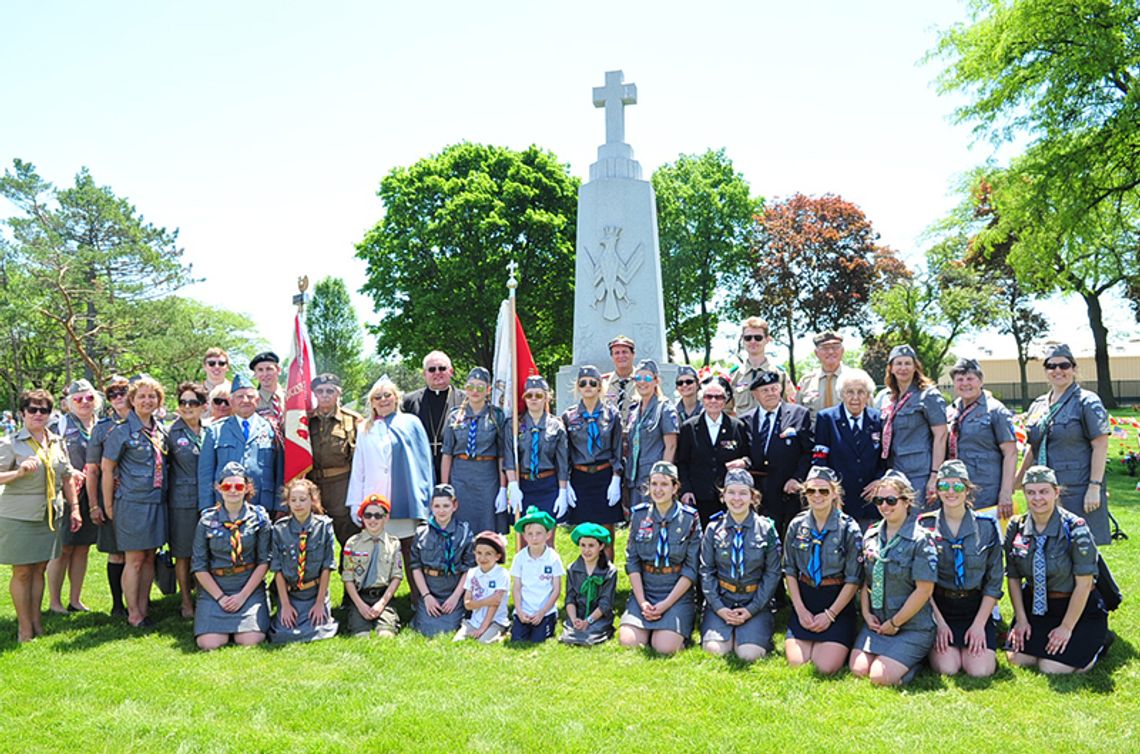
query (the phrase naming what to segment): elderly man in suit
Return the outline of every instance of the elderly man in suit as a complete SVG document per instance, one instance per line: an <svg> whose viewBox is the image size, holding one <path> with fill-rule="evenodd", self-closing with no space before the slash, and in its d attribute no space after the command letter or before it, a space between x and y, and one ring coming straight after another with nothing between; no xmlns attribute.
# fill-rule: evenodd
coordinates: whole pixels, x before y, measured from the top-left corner
<svg viewBox="0 0 1140 754"><path fill-rule="evenodd" d="M859 524L864 531L881 517L876 508L867 501L873 493L879 479L886 470L886 463L881 457L882 418L879 411L870 406L875 386L869 375L861 369L848 368L838 380L839 405L821 410L816 416L813 460L816 465L827 466L838 472L844 492L844 508Z"/></svg>
<svg viewBox="0 0 1140 754"><path fill-rule="evenodd" d="M216 473L232 460L240 463L252 479L255 487L255 496L251 502L262 507L271 514L286 508L277 504L279 488L283 482L283 455L274 424L257 413L259 392L247 376L238 374L231 384L231 404L234 414L207 426L202 444L198 467L198 507L200 511L211 507L216 503L214 485Z"/></svg>
<svg viewBox="0 0 1140 754"><path fill-rule="evenodd" d="M810 412L805 408L782 400L784 392L780 374L774 371L761 371L750 385L752 397L757 407L740 416L749 440L751 469L762 495L763 512L776 523L778 534L782 539L791 520L801 509L799 494L802 482L810 468L813 443Z"/></svg>

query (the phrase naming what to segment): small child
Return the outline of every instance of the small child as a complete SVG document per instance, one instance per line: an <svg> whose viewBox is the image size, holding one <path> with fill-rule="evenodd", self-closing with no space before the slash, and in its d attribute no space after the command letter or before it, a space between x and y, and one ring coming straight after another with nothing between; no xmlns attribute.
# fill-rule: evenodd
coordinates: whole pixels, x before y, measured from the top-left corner
<svg viewBox="0 0 1140 754"><path fill-rule="evenodd" d="M393 638L400 629L399 617L390 603L402 580L403 563L400 540L385 531L391 504L382 496L374 494L367 497L359 506L356 516L363 522L364 530L347 539L342 551L342 577L348 608L348 633L354 636L368 636L374 632L381 638Z"/></svg>
<svg viewBox="0 0 1140 754"><path fill-rule="evenodd" d="M458 630L464 616L462 603L468 570L474 567L473 538L468 523L454 518L459 506L454 487L448 484L439 484L434 487L430 504L431 518L417 529L412 545L410 560L412 576L421 596L416 605L412 628L429 637Z"/></svg>
<svg viewBox="0 0 1140 754"><path fill-rule="evenodd" d="M336 635L339 623L332 619L329 592L330 574L336 566L332 520L323 515L318 485L306 479L296 479L284 487L283 496L290 514L273 524L268 569L275 574L273 579L279 608L271 626L270 641L275 643L304 642L330 638Z"/></svg>
<svg viewBox="0 0 1140 754"><path fill-rule="evenodd" d="M612 540L610 532L603 526L592 523L581 523L571 533L571 540L580 547L580 555L568 569L565 607L566 617L560 641L567 644L582 645L600 644L613 637L613 606L616 593L617 569L606 556L605 548Z"/></svg>
<svg viewBox="0 0 1140 754"><path fill-rule="evenodd" d="M512 594L515 606L515 614L511 632L511 640L539 643L553 636L564 569L556 551L547 545L548 534L556 525L553 517L535 506L529 506L526 513L515 524L515 530L523 535L527 547L517 553L512 563L510 574L513 578Z"/></svg>
<svg viewBox="0 0 1140 754"><path fill-rule="evenodd" d="M464 598L464 607L472 612L469 618L462 623L455 637L455 641L471 638L487 644L503 639L509 623L507 601L510 578L508 572L500 565L505 562L505 540L500 534L487 530L476 535L474 542L474 555L477 566L468 572Z"/></svg>

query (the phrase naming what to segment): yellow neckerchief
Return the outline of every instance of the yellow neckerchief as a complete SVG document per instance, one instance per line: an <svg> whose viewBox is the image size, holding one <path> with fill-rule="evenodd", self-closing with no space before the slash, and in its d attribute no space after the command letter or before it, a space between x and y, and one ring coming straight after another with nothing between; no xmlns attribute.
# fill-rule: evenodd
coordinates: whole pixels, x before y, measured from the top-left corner
<svg viewBox="0 0 1140 754"><path fill-rule="evenodd" d="M57 493L55 471L51 463L51 450L52 444L50 435L45 432L46 447L41 445L29 434L27 442L34 452L44 469L45 475L45 487L47 503L49 529L55 532L54 515L54 501Z"/></svg>

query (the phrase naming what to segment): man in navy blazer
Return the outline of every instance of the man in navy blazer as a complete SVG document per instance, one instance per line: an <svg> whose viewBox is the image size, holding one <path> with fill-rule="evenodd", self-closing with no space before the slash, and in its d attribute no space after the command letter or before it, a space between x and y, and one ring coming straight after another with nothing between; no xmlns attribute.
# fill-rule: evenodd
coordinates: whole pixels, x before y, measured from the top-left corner
<svg viewBox="0 0 1140 754"><path fill-rule="evenodd" d="M215 476L228 462L235 461L243 465L255 485L255 495L251 502L264 508L269 513L285 509L277 502L278 490L283 482L283 454L280 450L274 425L257 413L259 394L249 378L239 373L232 382L230 399L234 414L220 421L212 423L206 428L198 464L198 507L200 511L213 506L217 499L214 488Z"/></svg>
<svg viewBox="0 0 1140 754"><path fill-rule="evenodd" d="M751 469L762 495L763 513L775 521L779 535L783 540L789 522L801 509L800 491L801 483L811 466L813 439L810 412L803 407L783 401L779 373L766 371L758 374L751 384L751 393L759 405L740 416L749 439Z"/></svg>
<svg viewBox="0 0 1140 754"><path fill-rule="evenodd" d="M841 402L837 405L820 411L816 418L813 462L817 465L826 465L838 472L844 491L844 510L857 520L864 531L872 523L880 518L877 509L864 498L872 492L871 484L879 479L886 469L886 463L881 457L881 443L882 423L880 412L869 405L874 391L874 383L866 372L856 369L848 369L839 377L837 389Z"/></svg>

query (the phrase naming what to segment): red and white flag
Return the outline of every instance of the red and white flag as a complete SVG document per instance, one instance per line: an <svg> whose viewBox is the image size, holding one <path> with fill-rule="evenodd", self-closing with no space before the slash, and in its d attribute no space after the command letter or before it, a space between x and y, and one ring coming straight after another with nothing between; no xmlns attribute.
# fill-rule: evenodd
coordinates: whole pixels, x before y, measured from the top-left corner
<svg viewBox="0 0 1140 754"><path fill-rule="evenodd" d="M311 382L314 376L313 349L301 314L298 310L295 319L291 360L289 365L285 404L284 431L284 480L286 484L306 474L312 469L313 462L308 413L314 408Z"/></svg>
<svg viewBox="0 0 1140 754"><path fill-rule="evenodd" d="M492 404L501 408L510 416L513 407L520 405L527 377L539 374L520 321L516 315L512 318L512 307L509 299L502 302L497 323L492 400ZM512 325L515 332L515 369L512 375L511 368L512 357L510 344Z"/></svg>

